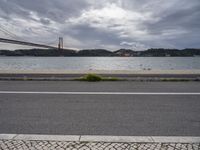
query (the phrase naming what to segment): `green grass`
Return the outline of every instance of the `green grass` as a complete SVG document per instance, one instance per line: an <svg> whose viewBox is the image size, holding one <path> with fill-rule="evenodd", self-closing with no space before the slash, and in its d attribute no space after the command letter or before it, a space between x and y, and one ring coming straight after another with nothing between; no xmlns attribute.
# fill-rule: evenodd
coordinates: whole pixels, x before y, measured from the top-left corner
<svg viewBox="0 0 200 150"><path fill-rule="evenodd" d="M107 81L120 81L122 80L117 78L111 77L102 77L98 75L94 74L88 74L80 78L74 80L79 81L85 81L92 82Z"/></svg>

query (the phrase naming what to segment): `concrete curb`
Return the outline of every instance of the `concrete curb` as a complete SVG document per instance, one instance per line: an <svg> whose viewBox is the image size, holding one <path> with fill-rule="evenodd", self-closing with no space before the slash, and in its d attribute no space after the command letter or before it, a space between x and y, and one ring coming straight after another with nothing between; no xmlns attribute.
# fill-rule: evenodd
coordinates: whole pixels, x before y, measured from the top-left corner
<svg viewBox="0 0 200 150"><path fill-rule="evenodd" d="M125 81L129 81L142 82L146 82L144 81L151 82L200 82L200 78L185 78L175 77L173 78L169 77L165 78L161 77L132 77L134 78L128 77L124 77L122 78L116 78L118 79L118 82ZM41 78L37 77L39 78L25 77L0 77L0 81L71 81L88 82L86 81L80 81L78 80L79 78L48 78L49 77L45 78ZM117 82L117 81L110 81L113 82ZM106 81L101 81L104 82L108 82Z"/></svg>
<svg viewBox="0 0 200 150"><path fill-rule="evenodd" d="M55 141L82 142L101 142L120 143L200 143L200 137L195 137L171 136L99 136L79 135L48 135L20 134L0 134L0 140L14 140L33 141Z"/></svg>

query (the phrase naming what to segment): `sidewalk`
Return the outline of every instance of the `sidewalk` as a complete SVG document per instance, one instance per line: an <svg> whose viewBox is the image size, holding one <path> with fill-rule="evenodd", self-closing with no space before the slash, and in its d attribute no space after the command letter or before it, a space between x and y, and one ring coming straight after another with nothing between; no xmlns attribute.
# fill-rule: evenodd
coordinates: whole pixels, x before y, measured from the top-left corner
<svg viewBox="0 0 200 150"><path fill-rule="evenodd" d="M101 136L67 136L35 135L0 135L0 150L200 150L200 137L113 137L105 136L107 137Z"/></svg>
<svg viewBox="0 0 200 150"><path fill-rule="evenodd" d="M193 144L189 143L185 144L177 143L115 143L95 142L69 142L49 141L30 141L12 140L1 140L0 143L0 149L3 150L199 150L200 148L200 144Z"/></svg>

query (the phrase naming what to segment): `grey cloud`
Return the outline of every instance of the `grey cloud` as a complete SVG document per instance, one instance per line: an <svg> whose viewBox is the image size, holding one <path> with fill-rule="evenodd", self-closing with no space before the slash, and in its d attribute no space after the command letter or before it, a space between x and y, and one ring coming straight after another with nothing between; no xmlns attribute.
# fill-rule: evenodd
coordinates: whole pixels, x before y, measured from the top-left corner
<svg viewBox="0 0 200 150"><path fill-rule="evenodd" d="M46 25L50 24L50 20L48 19L41 18L40 20L42 24Z"/></svg>
<svg viewBox="0 0 200 150"><path fill-rule="evenodd" d="M129 47L136 45L150 47L173 47L177 48L194 47L200 47L200 4L200 0L123 0L50 0L0 0L0 19L5 22L12 23L24 33L28 35L35 32L37 30L46 30L40 35L36 32L35 36L28 39L33 40L38 40L37 36L43 39L49 36L63 36L67 38L71 38L81 44L76 46L77 48L90 47L96 47L96 48L104 46L113 47L121 47L119 46ZM127 21L126 18L119 18L116 22L109 18L109 12L102 14L101 9L112 4L114 4L127 12L135 12L140 15L149 14L144 20L136 19L132 16L131 20L130 15ZM99 18L94 19L88 18L85 19L83 12L90 12L90 10L96 10L91 12L97 12L97 14L101 14ZM19 22L15 24L14 19L18 18L24 19L22 23L27 22L27 24L21 27ZM69 19L75 19L80 18L84 20L83 22L70 22ZM73 43L67 43L67 47L75 44ZM31 20L32 26L29 28L29 21ZM93 14L86 17L97 17ZM126 36L120 36L124 32ZM113 9L111 13L116 12ZM106 18L108 20L102 20Z"/></svg>
<svg viewBox="0 0 200 150"><path fill-rule="evenodd" d="M135 48L141 49L148 48L141 43L143 42L138 42L138 41L133 39L129 37L120 37L117 35L119 34L114 31L107 30L103 29L98 29L90 26L90 24L83 24L79 25L75 25L62 30L63 33L70 36L83 42L82 48L88 48L96 46L97 47L98 45L98 48L105 48L105 45L113 45L111 46L116 49L112 49L115 50L119 48L130 48L137 49ZM114 26L118 26L116 23Z"/></svg>
<svg viewBox="0 0 200 150"><path fill-rule="evenodd" d="M147 24L150 30L156 30L169 29L179 27L188 28L190 29L195 28L199 28L200 23L199 19L200 21L200 3L199 1L199 5L193 7L189 9L182 9L178 11L172 13L168 15L163 17L161 15L161 19L157 22L152 24Z"/></svg>
<svg viewBox="0 0 200 150"><path fill-rule="evenodd" d="M70 0L66 1L60 0L33 0L4 0L0 1L0 7L1 9L7 16L12 15L17 15L21 17L23 17L27 19L31 17L30 14L30 12L34 12L38 14L39 17L44 18L42 17L48 18L57 22L59 22L63 23L68 17L73 16L80 14L83 8L88 7L88 5L87 1L83 0Z"/></svg>
<svg viewBox="0 0 200 150"><path fill-rule="evenodd" d="M3 0L1 1L0 2L0 9L2 13L1 12L0 17L2 17L7 19L11 19L13 18L9 16L12 14L17 15L21 17L28 17L30 15L29 11L26 11L22 9L21 8L19 5L15 5L17 4L10 2L12 1Z"/></svg>
<svg viewBox="0 0 200 150"><path fill-rule="evenodd" d="M116 33L109 31L107 31L103 29L97 29L88 25L89 24L83 24L79 25L72 26L69 28L65 29L64 28L62 32L78 40L84 42L82 43L87 43L91 45L91 46L95 46L96 42L97 40L99 44L105 45L114 45L119 46L119 45L121 41L116 34ZM89 47L88 45L85 47ZM98 45L100 46L102 45Z"/></svg>
<svg viewBox="0 0 200 150"><path fill-rule="evenodd" d="M157 37L157 40L161 39L161 43L168 43L167 46L171 45L176 48L194 47L196 48L200 47L199 41L200 25L200 1L196 0L191 0L190 2L188 1L182 1L182 4L179 8L178 1L176 4L178 5L175 5L169 9L166 10L161 13L157 14L155 12L155 17L159 17L160 19L159 20L152 23L153 22L144 22L141 24L141 28L146 29L150 35L154 38L155 37ZM166 34L168 35L163 35L164 32L168 33ZM170 31L171 30L173 34L171 36ZM160 44L156 44L154 46L158 45ZM150 41L152 44L153 42Z"/></svg>

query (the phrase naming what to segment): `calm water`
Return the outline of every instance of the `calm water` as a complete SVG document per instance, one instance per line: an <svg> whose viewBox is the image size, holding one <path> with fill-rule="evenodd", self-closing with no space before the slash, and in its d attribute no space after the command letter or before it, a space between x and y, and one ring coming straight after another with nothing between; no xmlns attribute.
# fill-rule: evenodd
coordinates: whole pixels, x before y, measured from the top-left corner
<svg viewBox="0 0 200 150"><path fill-rule="evenodd" d="M200 57L135 57L80 57L0 57L0 70L43 70L41 69L50 70L105 70L142 70L150 68L153 70L170 70L172 69L183 70L200 69Z"/></svg>

